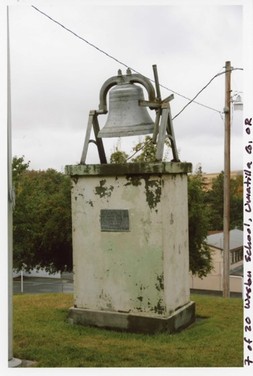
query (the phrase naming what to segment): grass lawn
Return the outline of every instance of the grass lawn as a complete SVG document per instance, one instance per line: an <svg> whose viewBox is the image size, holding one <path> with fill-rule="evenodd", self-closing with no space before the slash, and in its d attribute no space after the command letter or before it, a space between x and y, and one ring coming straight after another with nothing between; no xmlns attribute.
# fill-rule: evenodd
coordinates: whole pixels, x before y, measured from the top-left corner
<svg viewBox="0 0 253 376"><path fill-rule="evenodd" d="M152 335L133 334L69 324L67 318L68 310L73 304L73 294L58 294L15 295L13 304L14 318L13 323L14 327L13 352L15 358L37 361L36 367L243 367L243 307L242 300L238 298L225 299L221 297L194 295L190 298L196 302L197 320L193 325L180 333L169 335L164 333Z"/></svg>

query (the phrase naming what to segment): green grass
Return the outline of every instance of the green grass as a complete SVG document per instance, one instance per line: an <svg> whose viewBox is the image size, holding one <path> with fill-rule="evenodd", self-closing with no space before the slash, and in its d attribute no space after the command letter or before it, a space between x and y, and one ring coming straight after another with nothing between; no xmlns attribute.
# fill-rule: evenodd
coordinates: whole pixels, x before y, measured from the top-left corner
<svg viewBox="0 0 253 376"><path fill-rule="evenodd" d="M165 334L145 335L120 332L69 324L67 318L68 310L73 304L73 294L41 294L39 295L15 295L13 304L14 318L14 323L13 353L16 358L36 361L36 367L241 367L243 363L243 334L242 327L243 313L242 300L238 298L225 299L220 297L193 295L192 300L196 301L197 320L193 325L181 332L171 335Z"/></svg>

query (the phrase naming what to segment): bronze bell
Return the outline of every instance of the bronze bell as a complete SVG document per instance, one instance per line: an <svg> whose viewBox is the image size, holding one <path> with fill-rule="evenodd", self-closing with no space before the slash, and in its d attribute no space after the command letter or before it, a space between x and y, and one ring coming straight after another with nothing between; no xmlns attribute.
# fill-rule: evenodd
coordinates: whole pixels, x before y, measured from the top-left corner
<svg viewBox="0 0 253 376"><path fill-rule="evenodd" d="M98 137L102 138L107 137L117 137L148 134L153 133L154 127L154 123L149 114L146 108L139 105L139 100L144 100L143 91L141 87L132 83L119 83L109 91L109 111L107 121L103 128L98 132Z"/></svg>

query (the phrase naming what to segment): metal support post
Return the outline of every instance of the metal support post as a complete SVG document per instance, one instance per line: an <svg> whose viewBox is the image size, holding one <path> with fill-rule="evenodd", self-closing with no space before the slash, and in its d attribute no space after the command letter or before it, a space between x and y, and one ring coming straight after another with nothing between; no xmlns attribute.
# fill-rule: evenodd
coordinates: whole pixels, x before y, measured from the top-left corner
<svg viewBox="0 0 253 376"><path fill-rule="evenodd" d="M86 159L88 150L88 146L90 142L94 142L96 145L98 149L98 153L99 155L100 161L102 164L106 164L107 162L104 148L102 139L98 138L99 126L97 118L98 115L96 111L92 110L91 112L90 110L86 134L83 149L80 164L85 164ZM90 139L91 132L92 128L93 128L95 139L95 141Z"/></svg>

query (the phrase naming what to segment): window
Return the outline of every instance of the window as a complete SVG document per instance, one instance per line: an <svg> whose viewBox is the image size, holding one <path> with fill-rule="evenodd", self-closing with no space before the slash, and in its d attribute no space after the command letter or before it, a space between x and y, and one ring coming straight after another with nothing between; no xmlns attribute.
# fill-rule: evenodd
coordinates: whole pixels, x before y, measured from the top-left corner
<svg viewBox="0 0 253 376"><path fill-rule="evenodd" d="M233 264L238 262L242 260L243 260L243 249L241 248L239 249L238 249L234 251L231 252L231 263Z"/></svg>

